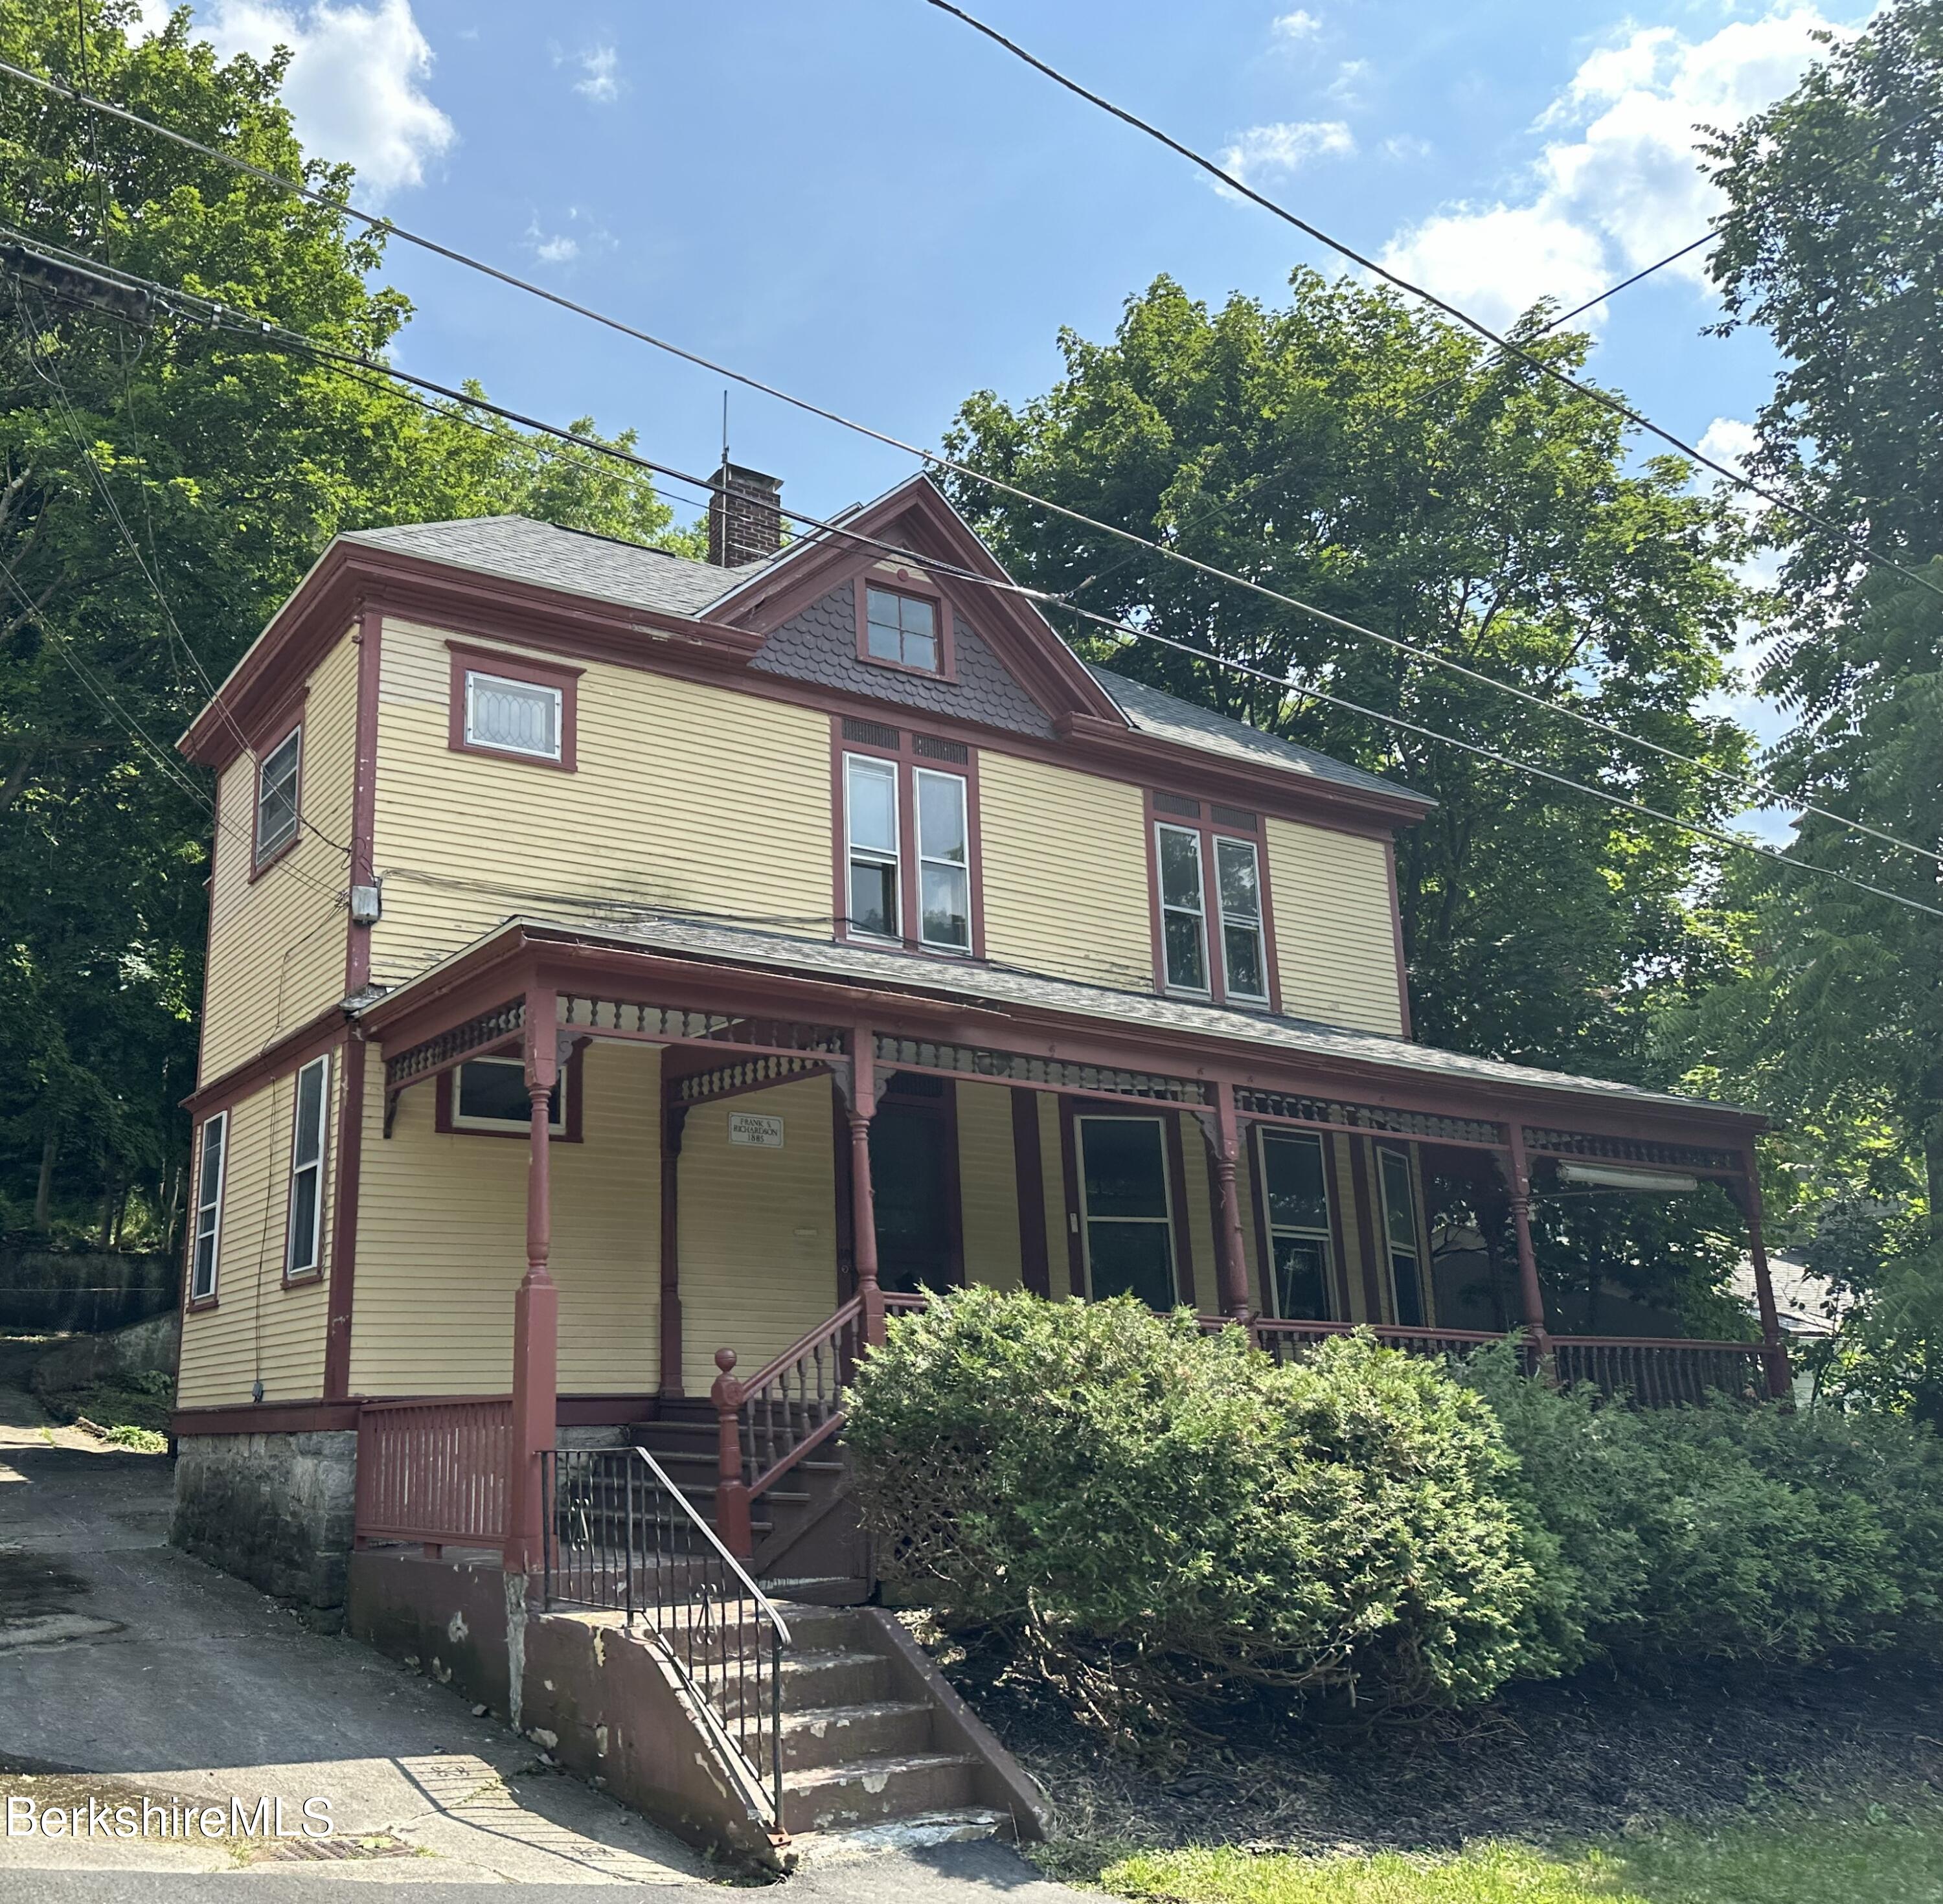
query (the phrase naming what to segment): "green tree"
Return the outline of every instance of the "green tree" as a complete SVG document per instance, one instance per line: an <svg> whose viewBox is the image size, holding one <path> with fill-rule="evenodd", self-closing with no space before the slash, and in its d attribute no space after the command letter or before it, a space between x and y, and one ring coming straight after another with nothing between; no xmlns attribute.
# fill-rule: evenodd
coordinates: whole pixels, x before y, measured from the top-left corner
<svg viewBox="0 0 1943 1904"><path fill-rule="evenodd" d="M1793 93L1709 146L1729 204L1714 266L1733 327L1757 324L1772 334L1785 361L1759 421L1755 470L1929 582L1859 564L1849 542L1772 511L1763 533L1785 551L1782 613L1760 684L1796 717L1773 763L1782 788L1933 851L1943 843L1943 368L1935 324L1943 285L1943 3L1900 0L1809 72ZM1943 921L1839 884L1753 874L1736 895L1751 954L1748 976L1709 1003L1690 1027L1710 1061L1750 1082L1808 1141L1794 1154L1794 1240L1865 1298L1832 1361L1833 1377L1943 1420ZM1789 852L1803 861L1842 868L1930 907L1943 903L1936 864L1809 817L1798 823Z"/></svg>
<svg viewBox="0 0 1943 1904"><path fill-rule="evenodd" d="M391 388L186 321L122 321L59 299L11 266L0 273L0 1224L114 1215L133 1186L133 1230L153 1239L167 1224L187 1132L175 1104L193 1084L210 804L205 776L172 754L171 742L335 532L367 524L519 511L636 540L692 543L645 481L586 450L539 441L471 412L426 409ZM0 222L14 232L273 319L343 349L382 352L410 316L407 300L377 282L382 244L347 217L17 82L0 82ZM17 0L0 12L0 50L14 64L62 76L263 167L346 197L350 170L304 158L279 97L284 60L218 61L180 12L161 34L140 38L133 1Z"/></svg>

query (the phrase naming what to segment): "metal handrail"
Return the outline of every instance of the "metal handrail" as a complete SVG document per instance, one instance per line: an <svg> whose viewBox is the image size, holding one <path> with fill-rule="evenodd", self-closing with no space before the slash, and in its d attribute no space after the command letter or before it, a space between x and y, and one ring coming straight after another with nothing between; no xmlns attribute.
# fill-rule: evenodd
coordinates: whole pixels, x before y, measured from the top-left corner
<svg viewBox="0 0 1943 1904"><path fill-rule="evenodd" d="M788 1627L779 1611L741 1564L722 1542L714 1528L699 1512L648 1450L636 1444L631 1451L648 1466L663 1488L676 1500L693 1525L737 1577L747 1595L755 1602L774 1631L779 1646L786 1648L792 1643Z"/></svg>

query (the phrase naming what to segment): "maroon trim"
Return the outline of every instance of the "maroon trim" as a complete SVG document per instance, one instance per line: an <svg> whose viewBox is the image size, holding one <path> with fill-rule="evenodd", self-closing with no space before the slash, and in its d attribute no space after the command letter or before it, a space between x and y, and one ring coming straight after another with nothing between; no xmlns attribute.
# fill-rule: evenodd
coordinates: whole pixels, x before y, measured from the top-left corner
<svg viewBox="0 0 1943 1904"><path fill-rule="evenodd" d="M506 1056L505 1052L468 1052L454 1064L437 1073L434 1079L435 1089L434 1131L438 1135L465 1138L508 1139L529 1144L532 1132L525 1127L502 1130L477 1129L456 1123L453 1080L459 1065L483 1056ZM563 1129L549 1132L550 1143L580 1143L584 1141L582 1058L586 1041L582 1041L569 1055L563 1071Z"/></svg>
<svg viewBox="0 0 1943 1904"><path fill-rule="evenodd" d="M323 1388L326 1399L342 1399L348 1391L367 1075L367 1046L355 1033L346 1036L343 1046L336 1181L333 1198L326 1343Z"/></svg>
<svg viewBox="0 0 1943 1904"><path fill-rule="evenodd" d="M1242 1151L1248 1162L1248 1200L1257 1249L1259 1290L1262 1313L1275 1319L1281 1317L1272 1235L1268 1218L1266 1175L1259 1123L1245 1126ZM1333 1215L1335 1198L1328 1193L1328 1168L1334 1160L1328 1139L1322 1140L1326 1200ZM1211 1150L1209 1157L1211 1196L1217 1193ZM1340 1261L1340 1248L1332 1253Z"/></svg>
<svg viewBox="0 0 1943 1904"><path fill-rule="evenodd" d="M1397 876L1395 844L1393 837L1384 843L1388 892L1392 928L1401 1035L1407 1040L1412 1036L1410 994Z"/></svg>
<svg viewBox="0 0 1943 1904"><path fill-rule="evenodd" d="M929 577L919 578L900 567L888 575L867 569L852 579L858 659L866 665L953 683L956 682L954 622L957 616L952 598ZM929 670L873 654L868 646L867 592L873 586L882 593L926 602L933 610L939 665Z"/></svg>
<svg viewBox="0 0 1943 1904"><path fill-rule="evenodd" d="M1235 1010L1281 1013L1282 999L1266 842L1266 815L1253 809L1256 830L1217 822L1209 809L1217 803L1202 795L1174 796L1194 800L1201 810L1198 818L1168 811L1157 805L1157 791L1150 787L1144 793L1150 924L1156 992L1193 1001L1206 1001ZM1202 923L1210 992L1205 994L1169 986L1166 974L1165 938L1156 828L1164 825L1196 834L1199 837L1203 901ZM1261 905L1262 954L1268 1001L1228 997L1215 842L1224 839L1250 845L1254 852Z"/></svg>
<svg viewBox="0 0 1943 1904"><path fill-rule="evenodd" d="M919 732L931 732L928 722L921 729L885 721L877 724L896 726L900 743L895 748L844 739L841 717L832 719L833 924L837 939L851 941L847 908L849 903L846 755L872 758L896 766L899 843L898 868L901 949L950 964L986 957L984 914L982 901L981 812L978 748L969 746L965 762L942 761L917 754L910 745ZM916 774L932 772L963 782L965 796L971 944L968 952L953 950L921 940L920 864L916 816ZM890 942L859 933L853 942L889 950Z"/></svg>
<svg viewBox="0 0 1943 1904"><path fill-rule="evenodd" d="M296 696L293 715L287 703L284 711L287 718L280 719L274 729L276 739L252 750L253 759L250 829L251 853L247 885L252 885L295 849L302 837L305 744L302 735L307 689ZM296 818L290 837L265 858L259 849L263 764L267 756L287 742L293 733L299 736L294 809Z"/></svg>
<svg viewBox="0 0 1943 1904"><path fill-rule="evenodd" d="M1078 1143L1075 1125L1076 1111L1081 1101L1063 1093L1059 1098L1061 1160L1070 1294L1075 1300L1085 1300L1089 1291L1082 1230L1084 1219L1079 1180Z"/></svg>
<svg viewBox="0 0 1943 1904"><path fill-rule="evenodd" d="M360 1402L345 1399L319 1399L299 1402L179 1408L171 1414L169 1433L173 1436L296 1433L354 1430L358 1426Z"/></svg>
<svg viewBox="0 0 1943 1904"><path fill-rule="evenodd" d="M833 1074L830 1093L833 1119L835 1250L836 1276L836 1301L840 1308L857 1294L855 1255L854 1211L850 1190L851 1144L847 1108L841 1082Z"/></svg>
<svg viewBox="0 0 1943 1904"><path fill-rule="evenodd" d="M198 1124L219 1110L228 1108L341 1042L345 1033L345 1015L341 1006L334 1004L301 1024L249 1060L182 1099L182 1106Z"/></svg>
<svg viewBox="0 0 1943 1904"><path fill-rule="evenodd" d="M683 1340L679 1274L679 1165L687 1115L686 1107L669 1101L665 1083L661 1108L658 1233L659 1264L658 1285L659 1395L665 1398L680 1399L684 1394L683 1380Z"/></svg>
<svg viewBox="0 0 1943 1904"><path fill-rule="evenodd" d="M1039 1093L1030 1089L1014 1088L1008 1091L1020 1236L1022 1283L1029 1291L1045 1298L1051 1294Z"/></svg>
<svg viewBox="0 0 1943 1904"><path fill-rule="evenodd" d="M254 644L222 695L199 714L180 744L188 757L222 769L238 753L228 711L247 717L265 705L275 705L341 635L363 603L391 616L497 641L513 640L569 656L735 686L759 698L882 719L883 702L836 688L747 670L769 630L795 610L772 588L728 610L751 621L750 628L623 607L340 539ZM1042 706L1077 706L1089 711L1053 717L1061 739L1046 742L1005 730L996 741L1005 751L1140 785L1183 778L1238 806L1380 839L1423 818L1429 804L1420 797L1374 791L1210 756L1206 751L1133 732L1098 686L1017 597L994 593L973 620L1000 658ZM959 524L949 559L1000 579L1003 571ZM804 606L870 564L868 554L836 573L827 565L802 588ZM926 719L933 731L973 744L993 744L994 732L962 720ZM810 573L790 565L792 582Z"/></svg>
<svg viewBox="0 0 1943 1904"><path fill-rule="evenodd" d="M374 878L375 791L381 672L382 616L364 609L350 638L358 647L355 744L348 883L353 886L372 884ZM370 981L372 929L347 921L345 995L355 994Z"/></svg>
<svg viewBox="0 0 1943 1904"><path fill-rule="evenodd" d="M450 751L572 773L577 770L577 683L585 670L532 660L524 656L447 640L450 657L448 743ZM560 693L560 754L557 760L517 750L490 746L469 741L465 734L465 676L468 672L489 673L503 679Z"/></svg>

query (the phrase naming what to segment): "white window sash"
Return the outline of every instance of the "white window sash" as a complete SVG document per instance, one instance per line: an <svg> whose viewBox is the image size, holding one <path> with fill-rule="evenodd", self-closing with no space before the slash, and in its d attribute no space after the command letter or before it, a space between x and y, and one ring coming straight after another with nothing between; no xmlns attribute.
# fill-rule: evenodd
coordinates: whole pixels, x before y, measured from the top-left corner
<svg viewBox="0 0 1943 1904"><path fill-rule="evenodd" d="M846 754L844 758L845 825L846 857L844 895L846 921L851 901L851 870L858 864L892 868L901 913L905 898L902 875L901 778L898 763L880 760L874 756ZM891 843L889 849L858 843L854 825L855 782L858 775L889 782ZM900 929L887 934L876 933L848 920L847 935L878 943L901 944L901 918L893 923Z"/></svg>
<svg viewBox="0 0 1943 1904"><path fill-rule="evenodd" d="M560 760L563 740L564 698L561 689L544 683L493 674L485 671L467 670L465 679L465 731L467 745L536 759ZM488 737L480 733L477 714L477 692L480 687L544 698L550 703L551 745L530 747L502 737Z"/></svg>
<svg viewBox="0 0 1943 1904"><path fill-rule="evenodd" d="M523 1079L523 1060L490 1057L468 1058L453 1069L450 1104L452 1126L456 1130L513 1131L529 1132L530 1119L505 1118L464 1113L461 1109L463 1071L470 1065L487 1064L519 1067ZM568 1070L572 1058L558 1068L556 1105L548 1118L549 1134L560 1134L565 1130Z"/></svg>
<svg viewBox="0 0 1943 1904"><path fill-rule="evenodd" d="M1266 945L1260 900L1262 880L1260 855L1254 842L1220 836L1215 838L1212 873L1216 904L1219 911L1222 930L1222 968L1228 997L1251 1003L1266 1003L1269 997ZM1253 916L1229 913L1220 882L1220 856L1223 849L1245 850L1254 867L1257 907ZM1245 930L1255 942L1257 967L1262 977L1260 988L1251 990L1237 985L1229 960L1227 935L1231 929Z"/></svg>
<svg viewBox="0 0 1943 1904"><path fill-rule="evenodd" d="M1318 1245L1322 1263L1324 1305L1333 1319L1337 1308L1333 1222L1334 1193L1330 1175L1331 1154L1319 1133L1274 1132L1257 1125L1255 1164L1258 1173L1261 1206L1270 1239L1269 1262L1264 1266L1266 1285L1271 1299L1280 1307L1280 1292L1274 1261L1273 1239L1285 1236ZM1320 1225L1312 1226L1278 1221L1275 1217L1268 1165L1269 1146L1296 1142L1313 1144L1318 1154L1323 1202L1323 1218Z"/></svg>
<svg viewBox="0 0 1943 1904"><path fill-rule="evenodd" d="M1199 997L1211 997L1211 964L1208 941L1205 889L1208 868L1199 830L1158 821L1155 827L1156 898L1162 921L1162 955L1163 977L1166 989ZM1199 987L1174 978L1167 940L1166 923L1169 914L1193 919L1201 953L1204 982ZM1196 877L1194 883L1195 903L1191 906L1167 898L1163 843L1168 834L1177 834L1191 843L1195 857Z"/></svg>
<svg viewBox="0 0 1943 1904"><path fill-rule="evenodd" d="M1416 1202L1417 1186L1407 1152L1380 1146L1377 1150L1378 1184L1386 1255L1393 1282L1399 1273L1400 1266L1407 1263L1410 1276L1418 1282L1420 1305L1423 1301L1421 1286L1423 1263ZM1394 1233L1391 1220L1389 1172L1393 1166L1401 1172L1410 1213L1410 1236L1401 1241Z"/></svg>
<svg viewBox="0 0 1943 1904"><path fill-rule="evenodd" d="M192 1247L191 1270L191 1301L206 1301L215 1296L217 1285L222 1212L227 1171L227 1130L229 1112L216 1113L202 1124L195 1180L197 1198ZM211 1142L216 1146L213 1187L207 1184ZM208 1243L206 1270L203 1245Z"/></svg>
<svg viewBox="0 0 1943 1904"><path fill-rule="evenodd" d="M1075 1120L1077 1138L1081 1230L1088 1291L1094 1288L1091 1226L1098 1224L1158 1228L1163 1230L1167 1239L1168 1271L1173 1300L1179 1301L1180 1267L1175 1247L1172 1172L1165 1121L1160 1119L1081 1116ZM1152 1216L1095 1215L1091 1212L1087 1195L1086 1128L1091 1124L1108 1122L1138 1122L1152 1126L1158 1132L1164 1214Z"/></svg>
<svg viewBox="0 0 1943 1904"><path fill-rule="evenodd" d="M258 865L294 838L301 825L300 810L302 728L300 724L259 760L258 766L253 858ZM265 810L287 785L289 789L288 816L279 821L275 834L266 834L264 821ZM277 765L287 753L290 755L287 772Z"/></svg>
<svg viewBox="0 0 1943 1904"><path fill-rule="evenodd" d="M330 1059L327 1053L303 1066L297 1073L292 1132L292 1156L288 1191L285 1273L287 1276L311 1274L321 1268L321 1228L324 1199L324 1167L330 1106ZM314 1088L316 1094L315 1140L307 1153L300 1151L306 1091ZM311 1180L309 1218L307 1225L300 1225L299 1189L306 1177Z"/></svg>
<svg viewBox="0 0 1943 1904"><path fill-rule="evenodd" d="M917 903L920 942L932 947L956 954L970 954L972 947L968 783L964 776L925 768L913 769L918 872ZM962 944L950 940L934 939L925 932L923 912L923 872L925 867L935 867L958 874L965 883L966 939ZM924 785L929 782L942 783L955 789L964 858L961 861L925 854L922 849L922 803Z"/></svg>

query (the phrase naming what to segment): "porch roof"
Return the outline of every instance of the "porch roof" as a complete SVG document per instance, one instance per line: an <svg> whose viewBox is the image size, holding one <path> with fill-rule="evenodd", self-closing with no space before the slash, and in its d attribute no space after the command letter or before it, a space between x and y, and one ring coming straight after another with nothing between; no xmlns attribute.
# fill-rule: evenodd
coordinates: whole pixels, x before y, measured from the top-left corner
<svg viewBox="0 0 1943 1904"><path fill-rule="evenodd" d="M1278 1054L1408 1073L1457 1084L1603 1100L1614 1105L1732 1119L1753 1129L1767 1120L1749 1107L1440 1049L1406 1039L1313 1021L1230 1009L1061 978L1006 966L880 949L658 914L644 914L625 921L580 922L516 915L452 957L389 992L345 1000L346 1011L360 1014L397 1006L462 961L473 961L496 940L567 941L841 984L1002 1010L1009 1008L1245 1046L1257 1056Z"/></svg>

